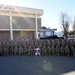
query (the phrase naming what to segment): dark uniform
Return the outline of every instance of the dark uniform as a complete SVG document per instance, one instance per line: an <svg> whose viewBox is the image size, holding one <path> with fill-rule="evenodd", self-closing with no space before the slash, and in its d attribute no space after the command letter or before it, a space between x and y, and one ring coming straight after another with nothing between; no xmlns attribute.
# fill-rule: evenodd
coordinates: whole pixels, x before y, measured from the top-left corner
<svg viewBox="0 0 75 75"><path fill-rule="evenodd" d="M64 47L64 54L65 56L69 56L70 55L70 51L68 46L66 44L66 47Z"/></svg>
<svg viewBox="0 0 75 75"><path fill-rule="evenodd" d="M54 55L55 47L53 45L51 48L51 53L50 51L51 55L55 56Z"/></svg>
<svg viewBox="0 0 75 75"><path fill-rule="evenodd" d="M30 45L27 52L29 56L30 54L31 56L32 48Z"/></svg>
<svg viewBox="0 0 75 75"><path fill-rule="evenodd" d="M64 47L62 45L60 48L59 55L62 55L63 57L64 53Z"/></svg>
<svg viewBox="0 0 75 75"><path fill-rule="evenodd" d="M19 54L19 55L23 55L23 47L21 45L18 50Z"/></svg>
<svg viewBox="0 0 75 75"><path fill-rule="evenodd" d="M54 48L55 46L55 42L56 41L52 40L51 43Z"/></svg>
<svg viewBox="0 0 75 75"><path fill-rule="evenodd" d="M2 53L2 47L0 45L0 56L4 55Z"/></svg>
<svg viewBox="0 0 75 75"><path fill-rule="evenodd" d="M26 46L23 46L23 55L26 55Z"/></svg>
<svg viewBox="0 0 75 75"><path fill-rule="evenodd" d="M75 56L75 48L73 51L73 56Z"/></svg>
<svg viewBox="0 0 75 75"><path fill-rule="evenodd" d="M65 40L62 40L61 42L61 46L65 47L66 43Z"/></svg>
<svg viewBox="0 0 75 75"><path fill-rule="evenodd" d="M16 45L14 48L14 55L18 55L19 54L18 47Z"/></svg>
<svg viewBox="0 0 75 75"><path fill-rule="evenodd" d="M57 42L57 46L60 47L60 40L58 38Z"/></svg>
<svg viewBox="0 0 75 75"><path fill-rule="evenodd" d="M41 52L42 55L46 55L46 48L47 47L43 46Z"/></svg>
<svg viewBox="0 0 75 75"><path fill-rule="evenodd" d="M48 46L46 52L47 55L51 55L51 50L50 46Z"/></svg>
<svg viewBox="0 0 75 75"><path fill-rule="evenodd" d="M59 54L59 47L57 45L54 52L55 53L53 54L58 56Z"/></svg>
<svg viewBox="0 0 75 75"><path fill-rule="evenodd" d="M7 47L3 47L3 53L4 55L8 55L8 51Z"/></svg>
<svg viewBox="0 0 75 75"><path fill-rule="evenodd" d="M75 56L75 49L72 45L71 50L71 56Z"/></svg>

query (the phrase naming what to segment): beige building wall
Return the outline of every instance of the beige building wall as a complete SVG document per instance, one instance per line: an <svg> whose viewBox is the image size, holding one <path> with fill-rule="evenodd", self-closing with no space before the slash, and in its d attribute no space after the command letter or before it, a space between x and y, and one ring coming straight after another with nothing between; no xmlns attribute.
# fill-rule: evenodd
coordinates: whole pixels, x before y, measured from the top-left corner
<svg viewBox="0 0 75 75"><path fill-rule="evenodd" d="M35 9L22 7L14 6L4 5L0 5L0 35L2 35L3 32L4 36L6 31L6 33L8 36L9 37L6 36L6 38L10 37L11 40L11 38L12 36L12 39L16 39L16 38L17 37L17 39L18 39L22 37L18 37L17 36L19 36L17 35L21 33L19 32L23 32L24 37L23 35L22 39L23 38L27 38L25 39L29 38L30 39L29 37L33 38L34 35L34 38L37 38L36 36L38 35L34 33L37 33L35 32L39 32L38 31L41 27L41 17L39 16L43 15L43 10L39 9ZM24 34L26 34L28 31L28 35L25 35ZM5 39L5 38L3 39L4 41ZM33 37L32 35L33 33ZM0 38L1 40L1 37Z"/></svg>

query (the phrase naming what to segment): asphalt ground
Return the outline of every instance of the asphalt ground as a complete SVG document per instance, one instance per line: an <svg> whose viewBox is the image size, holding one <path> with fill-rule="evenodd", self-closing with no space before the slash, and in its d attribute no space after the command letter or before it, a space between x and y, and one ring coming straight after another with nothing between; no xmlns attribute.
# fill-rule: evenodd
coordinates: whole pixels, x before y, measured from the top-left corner
<svg viewBox="0 0 75 75"><path fill-rule="evenodd" d="M1 56L0 59L0 75L75 75L75 71L74 73L75 69L75 57L65 56Z"/></svg>

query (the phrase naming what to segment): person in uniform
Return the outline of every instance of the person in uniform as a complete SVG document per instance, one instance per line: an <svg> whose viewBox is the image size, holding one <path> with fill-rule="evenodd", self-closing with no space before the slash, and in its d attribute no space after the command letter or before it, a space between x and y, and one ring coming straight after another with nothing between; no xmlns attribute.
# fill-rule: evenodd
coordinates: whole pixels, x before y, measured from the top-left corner
<svg viewBox="0 0 75 75"><path fill-rule="evenodd" d="M59 46L56 46L55 48L54 55L59 56Z"/></svg>
<svg viewBox="0 0 75 75"><path fill-rule="evenodd" d="M32 49L32 47L30 45L27 52L28 52L28 55L31 55Z"/></svg>
<svg viewBox="0 0 75 75"><path fill-rule="evenodd" d="M18 47L16 45L14 48L14 55L18 55L19 54Z"/></svg>
<svg viewBox="0 0 75 75"><path fill-rule="evenodd" d="M3 53L6 57L8 54L8 49L5 47L3 47Z"/></svg>
<svg viewBox="0 0 75 75"><path fill-rule="evenodd" d="M41 54L44 55L46 55L46 47L44 45L41 50Z"/></svg>
<svg viewBox="0 0 75 75"><path fill-rule="evenodd" d="M62 45L60 48L59 54L62 56L64 55L64 47Z"/></svg>
<svg viewBox="0 0 75 75"><path fill-rule="evenodd" d="M75 48L73 48L73 56L75 56Z"/></svg>
<svg viewBox="0 0 75 75"><path fill-rule="evenodd" d="M71 49L71 53L70 51L71 56L75 56L75 49L72 45Z"/></svg>
<svg viewBox="0 0 75 75"><path fill-rule="evenodd" d="M57 39L57 46L60 47L60 39Z"/></svg>
<svg viewBox="0 0 75 75"><path fill-rule="evenodd" d="M51 55L55 56L54 55L55 47L53 45L51 48L51 53L50 51Z"/></svg>
<svg viewBox="0 0 75 75"><path fill-rule="evenodd" d="M19 55L23 55L23 47L21 45L18 50L19 54Z"/></svg>
<svg viewBox="0 0 75 75"><path fill-rule="evenodd" d="M66 44L66 47L64 47L64 54L65 56L69 56L70 55L70 51L68 46Z"/></svg>
<svg viewBox="0 0 75 75"><path fill-rule="evenodd" d="M54 48L55 46L55 41L56 40L52 39L51 43Z"/></svg>
<svg viewBox="0 0 75 75"><path fill-rule="evenodd" d="M51 54L51 48L52 47L48 46L46 52L46 54L50 56Z"/></svg>
<svg viewBox="0 0 75 75"><path fill-rule="evenodd" d="M26 46L23 46L23 55L26 55Z"/></svg>
<svg viewBox="0 0 75 75"><path fill-rule="evenodd" d="M63 40L62 39L61 44L64 48L66 45L66 44L65 40Z"/></svg>
<svg viewBox="0 0 75 75"><path fill-rule="evenodd" d="M0 56L4 55L2 53L2 47L0 45Z"/></svg>

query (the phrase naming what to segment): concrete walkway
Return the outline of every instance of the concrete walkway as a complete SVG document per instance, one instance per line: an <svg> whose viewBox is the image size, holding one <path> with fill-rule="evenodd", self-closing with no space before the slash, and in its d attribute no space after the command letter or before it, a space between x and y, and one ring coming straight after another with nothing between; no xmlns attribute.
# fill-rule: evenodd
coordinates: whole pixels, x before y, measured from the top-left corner
<svg viewBox="0 0 75 75"><path fill-rule="evenodd" d="M0 75L67 75L66 72L67 73L68 73L71 75L73 74L70 74L71 73L73 72L74 74L75 75L75 71L74 73L75 69L75 57L71 57L65 56L67 57L63 56L1 56L0 59Z"/></svg>

